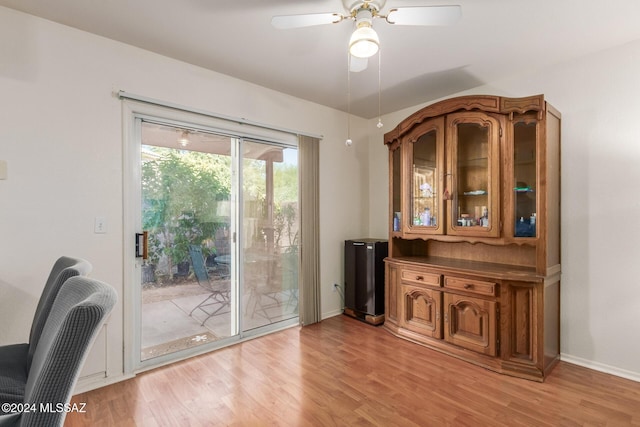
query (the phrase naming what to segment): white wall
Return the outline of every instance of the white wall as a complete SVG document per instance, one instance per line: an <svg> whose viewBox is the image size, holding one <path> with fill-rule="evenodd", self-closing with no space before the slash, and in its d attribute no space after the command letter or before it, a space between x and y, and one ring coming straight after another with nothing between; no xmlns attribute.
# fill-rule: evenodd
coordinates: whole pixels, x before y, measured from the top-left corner
<svg viewBox="0 0 640 427"><path fill-rule="evenodd" d="M109 324L107 342L109 377L117 377L123 373L123 209L123 131L121 103L112 93L119 90L211 112L323 136L320 148L321 180L320 184L322 309L323 318L341 312L342 304L339 293L331 292L333 283L342 283L342 250L344 240L365 234L368 227L365 211L368 204L368 166L365 119L353 119L351 126L354 147L346 148L347 116L340 112L129 46L4 8L0 8L0 159L8 163L8 180L0 180L0 345L26 341L35 307L52 264L60 255L81 256L93 264L92 277L108 282L117 289L120 299ZM93 234L95 216L107 217L107 234Z"/></svg>
<svg viewBox="0 0 640 427"><path fill-rule="evenodd" d="M562 282L561 305L561 359L640 381L640 342L637 331L640 320L640 287L638 270L640 230L640 128L636 121L640 115L640 40L632 43L575 60L458 94L482 93L517 97L543 93L548 101L562 113ZM388 153L383 145L382 133L372 132L370 137L372 179L382 185L378 176L387 170ZM384 117L384 132L391 130L405 117L421 108L423 104ZM387 193L371 191L370 196L370 212L384 210L388 201ZM370 216L372 233L385 233L388 225L386 216ZM369 122L370 131L375 129L375 120Z"/></svg>

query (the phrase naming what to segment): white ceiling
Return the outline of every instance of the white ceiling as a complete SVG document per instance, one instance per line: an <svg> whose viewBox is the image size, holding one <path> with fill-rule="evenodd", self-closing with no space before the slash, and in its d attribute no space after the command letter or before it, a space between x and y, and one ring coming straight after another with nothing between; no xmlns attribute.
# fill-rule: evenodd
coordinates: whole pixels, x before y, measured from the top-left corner
<svg viewBox="0 0 640 427"><path fill-rule="evenodd" d="M336 12L345 13L341 0L3 0L0 5L22 11L222 73L285 93L345 111L347 107L347 42L353 27L352 21L346 20L338 24L287 30L275 30L270 23L272 15ZM393 26L382 20L374 20L374 27L381 40L382 114L392 112L544 66L640 39L640 0L388 0L383 13L391 7L454 4L462 5L462 20L450 27ZM351 74L351 113L367 119L378 115L378 57L374 56L365 72Z"/></svg>

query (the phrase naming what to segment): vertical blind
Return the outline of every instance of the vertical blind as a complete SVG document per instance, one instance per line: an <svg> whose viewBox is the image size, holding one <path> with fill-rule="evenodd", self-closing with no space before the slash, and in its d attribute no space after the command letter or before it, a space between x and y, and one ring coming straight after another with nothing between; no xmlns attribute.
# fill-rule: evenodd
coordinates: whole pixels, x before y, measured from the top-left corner
<svg viewBox="0 0 640 427"><path fill-rule="evenodd" d="M300 163L299 172L300 203L301 257L300 279L301 321L304 326L321 321L320 284L319 205L319 139L307 136L300 136L298 146Z"/></svg>

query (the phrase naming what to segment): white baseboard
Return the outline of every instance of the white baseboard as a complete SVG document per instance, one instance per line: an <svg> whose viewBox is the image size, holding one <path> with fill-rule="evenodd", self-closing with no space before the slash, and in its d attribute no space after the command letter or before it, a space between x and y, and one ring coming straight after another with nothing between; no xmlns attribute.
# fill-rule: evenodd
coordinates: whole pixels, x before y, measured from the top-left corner
<svg viewBox="0 0 640 427"><path fill-rule="evenodd" d="M338 309L330 312L322 313L321 318L322 321L331 317L337 316L343 314L343 310L342 309Z"/></svg>
<svg viewBox="0 0 640 427"><path fill-rule="evenodd" d="M135 374L131 374L125 375L125 374L114 376L109 377L105 377L104 374L99 374L95 375L92 375L79 378L74 391L73 395L75 395L93 390L109 385L129 379L135 377Z"/></svg>
<svg viewBox="0 0 640 427"><path fill-rule="evenodd" d="M561 353L561 359L562 361L577 365L597 371L609 374L634 381L640 382L640 373L626 370L601 363L589 360L563 353Z"/></svg>

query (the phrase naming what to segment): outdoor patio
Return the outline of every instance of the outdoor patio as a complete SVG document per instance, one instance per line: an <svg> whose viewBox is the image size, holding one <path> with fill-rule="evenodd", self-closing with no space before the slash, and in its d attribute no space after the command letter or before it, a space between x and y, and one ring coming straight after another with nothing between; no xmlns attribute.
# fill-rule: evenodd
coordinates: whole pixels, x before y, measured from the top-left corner
<svg viewBox="0 0 640 427"><path fill-rule="evenodd" d="M195 310L191 316L189 312L208 296L209 292L198 285L197 281L188 280L177 284L165 286L148 286L142 289L142 361L230 336L230 311L226 307L221 312L211 317L202 324L207 315L202 310ZM269 297L251 292L244 298L243 307L246 312L244 319L244 329L251 329L297 316L297 299L287 290ZM262 304L257 304L257 298L261 298Z"/></svg>

